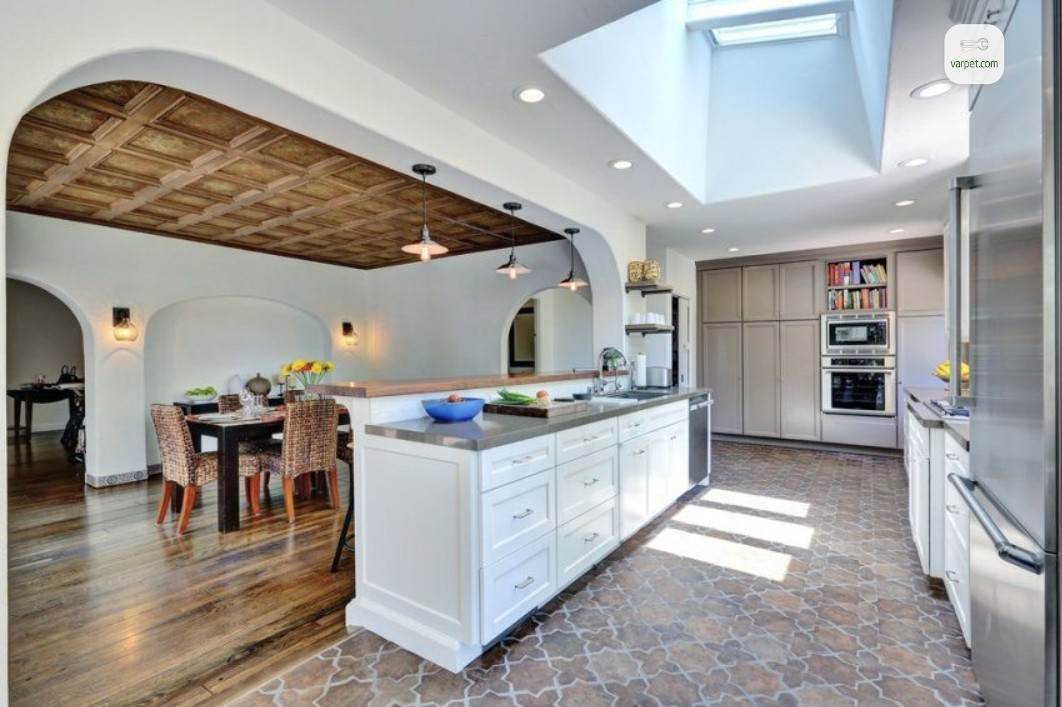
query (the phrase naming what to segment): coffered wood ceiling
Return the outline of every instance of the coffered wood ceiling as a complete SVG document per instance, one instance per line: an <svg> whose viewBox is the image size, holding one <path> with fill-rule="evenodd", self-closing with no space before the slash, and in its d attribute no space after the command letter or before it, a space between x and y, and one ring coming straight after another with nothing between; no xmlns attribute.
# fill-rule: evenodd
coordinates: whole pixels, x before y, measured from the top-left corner
<svg viewBox="0 0 1062 707"><path fill-rule="evenodd" d="M156 234L365 269L415 262L416 257L401 252L400 247L419 238L421 187L416 175L399 173L193 94L158 85L123 81L87 86L53 98L25 114L14 134L8 160L7 207L12 210L91 222ZM509 215L428 184L429 222L433 237L456 255L509 246ZM517 246L554 240L561 237L524 221L517 221Z"/></svg>

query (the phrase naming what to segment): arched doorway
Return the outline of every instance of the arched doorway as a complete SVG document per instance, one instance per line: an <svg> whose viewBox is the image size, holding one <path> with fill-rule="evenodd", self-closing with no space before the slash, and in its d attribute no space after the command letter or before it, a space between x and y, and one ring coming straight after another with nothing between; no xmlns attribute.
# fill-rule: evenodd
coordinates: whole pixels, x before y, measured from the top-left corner
<svg viewBox="0 0 1062 707"><path fill-rule="evenodd" d="M510 374L563 371L574 369L588 369L594 366L594 350L592 330L593 314L592 300L589 291L574 292L556 287L542 289L523 302L510 318L503 341L503 356Z"/></svg>

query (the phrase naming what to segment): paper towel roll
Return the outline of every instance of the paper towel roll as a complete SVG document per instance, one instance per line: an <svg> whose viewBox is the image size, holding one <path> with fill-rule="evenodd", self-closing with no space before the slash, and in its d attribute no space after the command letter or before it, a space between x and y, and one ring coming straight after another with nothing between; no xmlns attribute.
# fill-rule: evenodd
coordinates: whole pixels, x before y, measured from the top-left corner
<svg viewBox="0 0 1062 707"><path fill-rule="evenodd" d="M640 387L644 387L646 383L647 357L645 353L638 353L635 362L634 381L634 385Z"/></svg>

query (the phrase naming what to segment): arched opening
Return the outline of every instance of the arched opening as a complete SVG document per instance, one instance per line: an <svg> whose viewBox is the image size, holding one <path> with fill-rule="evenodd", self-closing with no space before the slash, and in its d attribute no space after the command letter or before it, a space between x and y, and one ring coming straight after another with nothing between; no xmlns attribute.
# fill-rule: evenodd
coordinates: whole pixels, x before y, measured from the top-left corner
<svg viewBox="0 0 1062 707"><path fill-rule="evenodd" d="M280 394L283 382L277 378L282 363L299 358L331 359L331 336L326 326L315 316L288 304L261 298L232 296L191 299L169 305L155 313L148 322L144 337L145 404L184 402L190 389L211 387L220 393L238 393L250 378L260 375L273 382L272 394ZM158 443L155 431L145 408L147 462L150 468L159 463ZM204 451L214 451L214 440L204 440Z"/></svg>
<svg viewBox="0 0 1062 707"><path fill-rule="evenodd" d="M592 299L588 290L574 292L556 287L542 289L523 302L509 319L502 346L507 371L512 374L563 371L574 369L591 369L594 364L594 350L592 330L593 314Z"/></svg>

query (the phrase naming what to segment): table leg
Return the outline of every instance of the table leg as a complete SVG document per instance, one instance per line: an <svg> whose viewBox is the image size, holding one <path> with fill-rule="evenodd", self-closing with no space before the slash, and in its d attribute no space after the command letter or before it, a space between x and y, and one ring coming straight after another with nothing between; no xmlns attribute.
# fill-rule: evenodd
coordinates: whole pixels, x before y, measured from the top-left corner
<svg viewBox="0 0 1062 707"><path fill-rule="evenodd" d="M22 399L18 397L13 397L14 435L15 441L19 441L22 404Z"/></svg>
<svg viewBox="0 0 1062 707"><path fill-rule="evenodd" d="M31 437L32 433L33 405L32 400L26 400L26 437L28 441Z"/></svg>
<svg viewBox="0 0 1062 707"><path fill-rule="evenodd" d="M223 428L218 440L218 531L224 533L239 530L239 476L238 472L239 436L230 428Z"/></svg>

